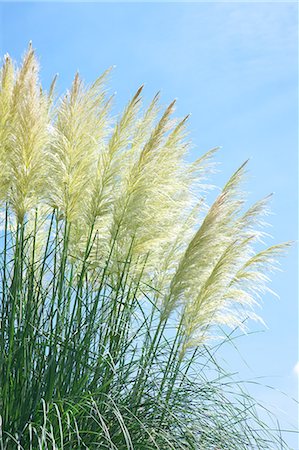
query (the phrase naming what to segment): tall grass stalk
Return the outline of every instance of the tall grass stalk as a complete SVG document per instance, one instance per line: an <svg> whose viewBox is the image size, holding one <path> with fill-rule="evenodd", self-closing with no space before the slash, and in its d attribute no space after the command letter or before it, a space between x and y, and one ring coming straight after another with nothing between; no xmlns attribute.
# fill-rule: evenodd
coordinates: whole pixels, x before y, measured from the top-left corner
<svg viewBox="0 0 299 450"><path fill-rule="evenodd" d="M58 101L54 99L55 79L48 94L40 87L36 57L30 44L19 69L6 55L0 77L0 153L2 226L1 231L0 366L0 450L83 449L268 449L286 448L281 436L259 419L254 400L236 383L232 392L232 381L213 360L211 348L221 326L244 328L245 318L258 319L253 308L267 288L268 275L276 265L276 259L289 244L280 244L257 251L265 234L259 229L267 212L267 198L245 210L245 195L241 188L246 162L234 173L210 208L205 205L207 175L213 168L213 149L193 163L187 163L186 119L173 120L174 101L160 114L158 94L143 112L140 87L116 122L109 117L111 101L104 88L109 70L90 86L85 86L77 73L69 92ZM213 378L207 376L211 364L216 370Z"/></svg>

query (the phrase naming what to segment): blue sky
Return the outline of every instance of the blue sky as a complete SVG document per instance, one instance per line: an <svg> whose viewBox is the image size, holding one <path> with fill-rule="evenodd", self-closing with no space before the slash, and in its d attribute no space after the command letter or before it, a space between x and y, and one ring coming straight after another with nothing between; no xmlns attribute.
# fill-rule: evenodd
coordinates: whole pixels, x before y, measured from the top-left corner
<svg viewBox="0 0 299 450"><path fill-rule="evenodd" d="M297 5L293 3L86 3L7 3L0 3L0 55L8 52L18 61L30 39L40 56L43 82L47 87L54 73L59 72L59 92L63 91L71 82L76 69L87 81L91 81L109 66L116 65L111 78L111 92L117 91L115 109L119 110L138 87L145 82L145 98L149 99L160 89L165 104L178 97L177 115L182 116L191 112L190 132L194 145L193 158L214 146L223 146L217 157L222 171L211 180L220 186L245 159L250 158L248 188L252 202L271 192L275 193L272 203L273 214L270 218L272 239L269 244L286 240L297 240L298 172L297 150L298 92L297 53ZM260 382L274 386L275 390L251 386L252 391L261 399L273 405L284 427L296 424L296 405L276 390L282 390L291 397L297 394L297 377L293 369L298 359L298 330L297 253L295 245L282 261L282 271L274 275L271 287L279 294L280 300L267 295L263 300L262 315L269 329L253 325L251 330L262 330L258 333L242 337L238 342L238 348L250 368L245 365L235 351L228 348L222 353L232 371L240 371L240 378L249 379L265 376ZM296 438L289 435L288 440L296 449Z"/></svg>

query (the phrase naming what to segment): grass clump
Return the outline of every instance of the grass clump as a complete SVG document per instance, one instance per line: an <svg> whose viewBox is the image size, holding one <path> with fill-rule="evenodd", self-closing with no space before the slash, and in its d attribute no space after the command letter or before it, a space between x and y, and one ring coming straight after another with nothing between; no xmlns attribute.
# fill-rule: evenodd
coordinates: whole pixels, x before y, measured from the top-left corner
<svg viewBox="0 0 299 450"><path fill-rule="evenodd" d="M246 169L245 163L234 173L210 209L205 205L206 175L212 168L213 149L193 163L187 163L186 119L173 120L174 101L161 114L158 94L143 112L141 105L141 86L115 122L109 116L111 101L105 90L106 72L90 86L85 86L77 73L69 91L58 101L54 101L55 79L48 93L41 88L38 77L38 66L33 49L30 45L19 68L6 55L1 71L0 96L0 151L2 231L1 237L0 364L0 449L137 449L267 449L285 448L282 438L259 420L254 401L236 385L233 393L231 382L211 356L211 338L216 336L220 326L243 327L245 318L259 319L252 310L265 289L270 271L275 268L276 258L289 244L279 244L256 252L255 245L263 236L260 226L267 209L267 199L260 201L244 212L245 196L240 186ZM206 377L210 365L217 369L214 376Z"/></svg>

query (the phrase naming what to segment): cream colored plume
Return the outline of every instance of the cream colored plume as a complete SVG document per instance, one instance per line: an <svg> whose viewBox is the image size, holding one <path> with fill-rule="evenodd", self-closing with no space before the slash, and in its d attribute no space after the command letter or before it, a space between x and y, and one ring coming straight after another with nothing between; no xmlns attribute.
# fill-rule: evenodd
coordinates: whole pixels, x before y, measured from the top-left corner
<svg viewBox="0 0 299 450"><path fill-rule="evenodd" d="M91 184L96 172L96 163L99 154L104 145L104 140L107 133L107 109L108 103L105 98L103 83L109 71L107 71L89 88L85 88L77 73L70 91L63 97L58 106L56 118L53 124L52 133L52 141L50 150L51 164L51 179L52 185L49 193L52 206L57 208L62 215L70 222L75 222L83 217L86 210L86 202L89 195Z"/></svg>
<svg viewBox="0 0 299 450"><path fill-rule="evenodd" d="M9 182L9 171L7 165L7 154L10 137L10 127L9 127L11 112L12 96L15 74L13 64L8 54L4 58L4 64L0 71L1 84L0 85L0 163L0 175L1 179L0 188L0 198L2 202L6 198Z"/></svg>
<svg viewBox="0 0 299 450"><path fill-rule="evenodd" d="M1 96L4 100L1 107L7 108L1 119L5 121L5 129L1 144L5 147L1 151L2 164L6 171L5 189L7 193L7 200L16 213L19 222L23 221L25 214L40 201L45 198L48 172L47 147L49 143L48 129L49 125L49 100L47 96L41 89L38 77L38 65L31 44L24 58L21 68L16 71L14 79L10 59L6 59L2 74L2 86L3 92Z"/></svg>
<svg viewBox="0 0 299 450"><path fill-rule="evenodd" d="M180 308L185 337L183 351L190 347L196 346L208 338L213 325L243 326L245 319L261 320L253 311L261 292L265 292L269 273L275 268L276 258L288 247L288 243L275 246L258 253L255 252L255 245L262 235L258 227L263 223L262 217L267 213L267 199L261 201L252 206L247 212L241 214L241 208L243 204L242 193L239 186L244 174L245 164L234 174L212 206L199 229L190 243L172 280L169 294L165 296L163 316L167 317L176 307Z"/></svg>

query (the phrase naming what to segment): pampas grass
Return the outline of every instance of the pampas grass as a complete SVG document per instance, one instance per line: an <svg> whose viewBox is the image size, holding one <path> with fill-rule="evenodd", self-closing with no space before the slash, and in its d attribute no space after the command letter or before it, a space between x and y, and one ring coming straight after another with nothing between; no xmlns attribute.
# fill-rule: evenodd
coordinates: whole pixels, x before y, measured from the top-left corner
<svg viewBox="0 0 299 450"><path fill-rule="evenodd" d="M40 86L37 60L30 44L20 68L6 55L1 71L0 104L0 187L2 218L1 249L0 358L0 449L212 449L285 448L282 439L259 419L252 399L242 390L231 395L231 381L216 367L217 377L206 379L205 368L211 361L209 350L221 327L244 327L245 318L260 320L253 308L266 290L270 272L276 267L276 260L290 244L279 244L256 252L256 243L264 238L261 226L267 213L267 198L245 210L246 196L241 186L247 166L246 162L234 173L210 208L206 206L207 176L213 169L214 148L193 163L186 162L190 146L186 129L188 117L174 120L175 100L161 113L158 93L147 107L142 106L142 87L137 90L119 118L112 120L110 116L111 101L104 88L110 69L87 87L77 73L69 91L60 99L55 99L55 79L48 93Z"/></svg>

